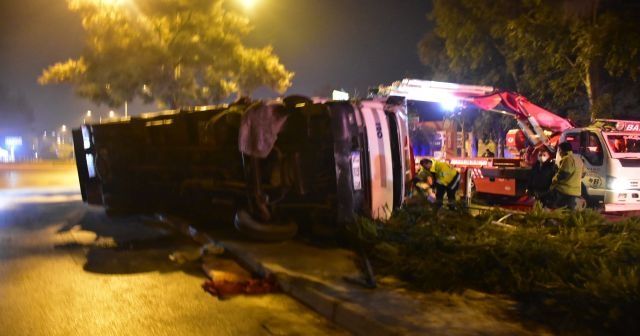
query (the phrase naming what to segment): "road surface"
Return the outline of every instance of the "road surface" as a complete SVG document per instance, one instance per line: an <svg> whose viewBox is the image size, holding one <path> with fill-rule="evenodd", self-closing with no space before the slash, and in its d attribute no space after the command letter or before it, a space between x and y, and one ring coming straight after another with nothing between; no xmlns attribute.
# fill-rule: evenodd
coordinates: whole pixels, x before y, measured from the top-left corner
<svg viewBox="0 0 640 336"><path fill-rule="evenodd" d="M207 280L197 260L176 264L168 259L175 251L191 253L199 247L182 236L136 217L108 219L101 208L84 205L80 200L74 168L51 167L46 169L4 168L0 169L0 265L0 335L13 335L338 335L346 333L294 300L282 294L271 294L260 296L238 296L222 301L201 290L201 285Z"/></svg>

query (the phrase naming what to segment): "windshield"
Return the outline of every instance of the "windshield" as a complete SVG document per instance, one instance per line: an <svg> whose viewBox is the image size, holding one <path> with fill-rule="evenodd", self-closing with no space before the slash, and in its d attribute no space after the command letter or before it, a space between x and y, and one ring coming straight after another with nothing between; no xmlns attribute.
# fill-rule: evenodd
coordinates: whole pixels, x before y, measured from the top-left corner
<svg viewBox="0 0 640 336"><path fill-rule="evenodd" d="M635 133L631 134L627 133L612 133L605 136L607 144L614 158L620 158L627 157L640 158L640 134Z"/></svg>

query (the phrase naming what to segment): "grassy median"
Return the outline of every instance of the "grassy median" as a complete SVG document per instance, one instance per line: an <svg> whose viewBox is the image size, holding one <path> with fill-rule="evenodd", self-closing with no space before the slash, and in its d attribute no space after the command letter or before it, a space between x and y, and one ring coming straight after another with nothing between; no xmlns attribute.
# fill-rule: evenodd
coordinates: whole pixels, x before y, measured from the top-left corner
<svg viewBox="0 0 640 336"><path fill-rule="evenodd" d="M430 205L422 204L407 207L396 212L389 222L384 224L362 219L348 230L368 249L377 273L396 276L420 290L460 292L469 289L510 296L519 302L522 316L542 323L559 332L584 334L589 333L640 334L640 275L637 268L640 258L640 217L631 217L611 223L594 211L571 212L559 210L546 211L537 206L530 213L513 215L498 222L507 212L494 210L473 217L464 211L436 210Z"/></svg>

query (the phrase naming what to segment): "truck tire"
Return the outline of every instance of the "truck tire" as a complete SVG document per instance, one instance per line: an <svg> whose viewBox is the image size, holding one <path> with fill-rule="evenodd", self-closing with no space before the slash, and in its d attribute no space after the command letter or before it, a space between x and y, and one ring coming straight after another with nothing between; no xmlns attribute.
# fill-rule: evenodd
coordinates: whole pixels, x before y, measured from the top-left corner
<svg viewBox="0 0 640 336"><path fill-rule="evenodd" d="M297 224L294 222L280 223L271 223L267 224L256 221L249 213L248 211L242 209L237 211L234 218L234 224L237 230L249 238L256 240L268 242L275 242L288 240L293 238L297 234L298 228Z"/></svg>

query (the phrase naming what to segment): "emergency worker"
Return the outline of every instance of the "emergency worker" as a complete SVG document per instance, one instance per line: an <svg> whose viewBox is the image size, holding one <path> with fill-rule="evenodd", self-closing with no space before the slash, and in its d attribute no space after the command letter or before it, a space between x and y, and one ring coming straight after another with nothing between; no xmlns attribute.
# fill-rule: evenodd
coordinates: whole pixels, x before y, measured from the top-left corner
<svg viewBox="0 0 640 336"><path fill-rule="evenodd" d="M455 199L455 195L459 186L460 178L459 172L446 162L428 159L423 159L419 162L422 168L414 180L414 182L421 181L426 181L431 174L436 195L436 204L438 207L442 206L445 193L447 194L450 209L454 207Z"/></svg>
<svg viewBox="0 0 640 336"><path fill-rule="evenodd" d="M537 152L537 159L533 165L527 187L527 194L535 198L543 204L543 206L549 206L549 194L552 181L556 171L555 161L551 157L550 151L545 146Z"/></svg>
<svg viewBox="0 0 640 336"><path fill-rule="evenodd" d="M584 165L580 158L577 157L573 154L571 144L567 142L559 143L559 151L560 161L558 170L553 177L550 189L554 193L553 207L566 207L572 210L577 210L577 200L581 195L581 182L583 175Z"/></svg>

